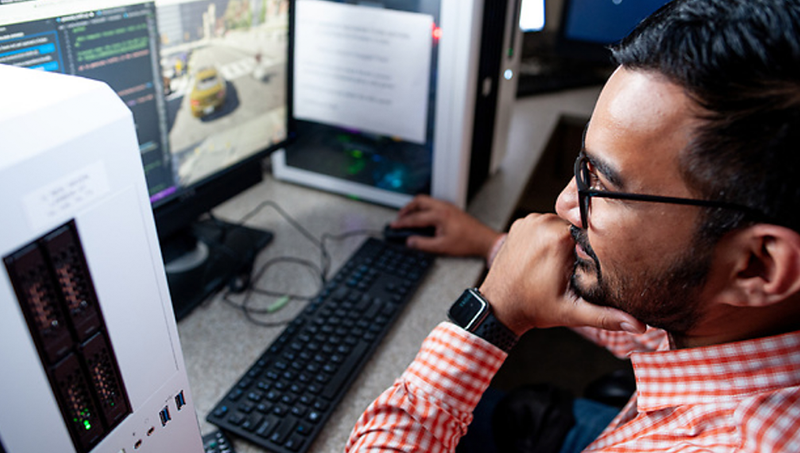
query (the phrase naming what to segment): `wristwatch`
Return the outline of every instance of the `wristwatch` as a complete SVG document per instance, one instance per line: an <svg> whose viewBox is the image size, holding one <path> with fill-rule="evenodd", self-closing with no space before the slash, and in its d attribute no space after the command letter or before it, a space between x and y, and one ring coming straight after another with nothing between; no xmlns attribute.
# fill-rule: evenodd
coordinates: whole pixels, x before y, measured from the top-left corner
<svg viewBox="0 0 800 453"><path fill-rule="evenodd" d="M476 287L465 290L456 302L449 308L448 315L450 321L468 331L486 340L506 352L510 351L519 339L510 329L503 324L493 315L490 305Z"/></svg>

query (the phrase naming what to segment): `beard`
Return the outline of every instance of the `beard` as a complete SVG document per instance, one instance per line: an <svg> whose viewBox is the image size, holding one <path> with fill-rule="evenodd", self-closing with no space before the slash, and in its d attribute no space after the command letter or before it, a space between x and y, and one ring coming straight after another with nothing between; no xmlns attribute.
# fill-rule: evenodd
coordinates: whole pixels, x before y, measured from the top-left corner
<svg viewBox="0 0 800 453"><path fill-rule="evenodd" d="M691 253L684 253L656 268L621 269L601 268L600 262L588 241L586 231L572 226L571 231L574 240L592 260L586 260L577 256L570 280L570 286L575 293L589 303L616 308L626 312L648 325L663 329L675 337L683 337L692 329L702 315L700 293L709 273L713 247L695 239L688 249ZM587 281L594 275L594 282Z"/></svg>

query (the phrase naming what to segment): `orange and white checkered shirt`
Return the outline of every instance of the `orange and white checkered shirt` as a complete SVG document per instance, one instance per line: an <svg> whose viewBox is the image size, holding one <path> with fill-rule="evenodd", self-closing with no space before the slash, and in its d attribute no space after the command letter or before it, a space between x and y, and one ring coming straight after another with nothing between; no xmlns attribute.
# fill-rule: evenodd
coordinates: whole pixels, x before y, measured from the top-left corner
<svg viewBox="0 0 800 453"><path fill-rule="evenodd" d="M586 452L800 452L800 332L752 340L692 349L669 350L664 333L653 329L641 335L579 329L583 335L612 346L612 352L619 355L630 354L637 380L637 394ZM347 452L366 451L439 452L453 451L472 419L472 411L507 355L500 349L450 323L442 323L426 338L416 359L396 382L368 407L355 426L347 445Z"/></svg>

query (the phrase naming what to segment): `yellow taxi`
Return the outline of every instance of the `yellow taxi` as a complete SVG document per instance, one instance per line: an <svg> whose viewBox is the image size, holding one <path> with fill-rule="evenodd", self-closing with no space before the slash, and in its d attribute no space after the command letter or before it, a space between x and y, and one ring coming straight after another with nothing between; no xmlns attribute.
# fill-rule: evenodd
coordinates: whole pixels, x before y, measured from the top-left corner
<svg viewBox="0 0 800 453"><path fill-rule="evenodd" d="M226 95L226 87L225 82L215 67L205 67L197 71L190 94L190 105L193 116L198 117L202 117L210 114L217 110L224 104Z"/></svg>

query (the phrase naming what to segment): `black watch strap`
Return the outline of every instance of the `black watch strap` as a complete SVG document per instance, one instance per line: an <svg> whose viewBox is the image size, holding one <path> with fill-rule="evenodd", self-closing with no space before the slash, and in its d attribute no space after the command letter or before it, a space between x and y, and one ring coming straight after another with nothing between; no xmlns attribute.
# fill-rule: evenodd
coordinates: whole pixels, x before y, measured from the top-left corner
<svg viewBox="0 0 800 453"><path fill-rule="evenodd" d="M477 288L471 288L466 290L453 305L448 313L450 320L457 325L491 343L504 351L509 352L518 341L518 337L495 317L490 305Z"/></svg>
<svg viewBox="0 0 800 453"><path fill-rule="evenodd" d="M477 327L472 333L486 340L506 352L508 352L515 346L519 339L514 333L497 319L491 311L490 311L484 320Z"/></svg>

